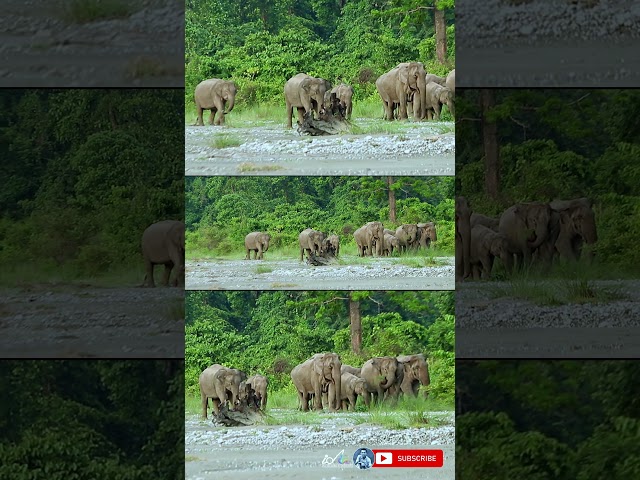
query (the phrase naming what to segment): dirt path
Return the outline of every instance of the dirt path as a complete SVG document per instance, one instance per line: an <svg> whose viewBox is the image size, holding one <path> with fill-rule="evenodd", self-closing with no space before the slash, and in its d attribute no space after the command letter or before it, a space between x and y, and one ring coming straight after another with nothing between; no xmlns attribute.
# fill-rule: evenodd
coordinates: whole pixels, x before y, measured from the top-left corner
<svg viewBox="0 0 640 480"><path fill-rule="evenodd" d="M129 18L98 21L83 24L73 23L66 19L64 11L67 0L4 0L2 9L4 14L0 17L0 87L180 87L184 86L184 3L180 0L140 0L140 6Z"/></svg>
<svg viewBox="0 0 640 480"><path fill-rule="evenodd" d="M388 134L354 134L314 137L298 134L295 129L291 130L284 128L284 123L257 121L253 124L240 127L187 126L185 130L185 174L190 176L205 175L370 175L374 176L395 175L454 175L455 151L455 136L452 122L407 122L400 126L400 133ZM213 141L222 136L232 137L239 145L226 148L214 148ZM353 121L360 126L368 126L376 120L358 118Z"/></svg>
<svg viewBox="0 0 640 480"><path fill-rule="evenodd" d="M296 290L454 290L454 257L439 257L435 259L443 265L430 267L410 267L399 264L395 258L380 258L374 257L369 265L331 265L315 267L295 260L258 261L240 260L199 260L186 262L186 290L270 290L275 289Z"/></svg>
<svg viewBox="0 0 640 480"><path fill-rule="evenodd" d="M105 288L43 285L19 289L1 289L0 294L4 301L0 308L0 350L5 358L63 358L86 357L117 358L184 358L184 291L176 288Z"/></svg>
<svg viewBox="0 0 640 480"><path fill-rule="evenodd" d="M291 480L305 479L316 480L339 480L369 478L397 480L412 479L441 480L454 478L455 453L454 448L454 416L452 412L432 412L448 419L447 425L431 428L411 428L403 430L393 430L357 422L358 413L326 415L326 419L319 425L307 426L299 425L231 428L215 427L193 415L187 415L185 423L185 479L190 480L226 479L241 480L253 480L257 478ZM322 465L322 460L327 456L334 458L342 451L345 458L350 459L355 451L362 446L372 449L399 448L424 449L443 449L445 456L444 467L436 469L374 468L364 472L357 469L351 464Z"/></svg>

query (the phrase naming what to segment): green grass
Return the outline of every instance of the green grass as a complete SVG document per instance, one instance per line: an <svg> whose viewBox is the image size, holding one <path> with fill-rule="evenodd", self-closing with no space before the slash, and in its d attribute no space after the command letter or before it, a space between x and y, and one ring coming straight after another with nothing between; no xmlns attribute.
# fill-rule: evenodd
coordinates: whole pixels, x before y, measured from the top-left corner
<svg viewBox="0 0 640 480"><path fill-rule="evenodd" d="M185 462L193 461L197 461L200 460L198 457L190 455L186 455L185 458Z"/></svg>
<svg viewBox="0 0 640 480"><path fill-rule="evenodd" d="M217 149L221 149L235 147L240 146L243 142L237 137L226 134L220 135L215 135L211 141L210 146Z"/></svg>
<svg viewBox="0 0 640 480"><path fill-rule="evenodd" d="M101 20L110 19L125 18L129 16L140 8L140 2L129 0L68 0L63 9L63 17L68 21L76 23L84 23Z"/></svg>
<svg viewBox="0 0 640 480"><path fill-rule="evenodd" d="M259 265L256 268L256 273L258 274L271 273L273 270L273 268L267 266Z"/></svg>
<svg viewBox="0 0 640 480"><path fill-rule="evenodd" d="M277 165L258 165L253 163L247 162L242 162L238 167L238 172L241 173L257 172L262 171L278 171L284 169L284 167Z"/></svg>

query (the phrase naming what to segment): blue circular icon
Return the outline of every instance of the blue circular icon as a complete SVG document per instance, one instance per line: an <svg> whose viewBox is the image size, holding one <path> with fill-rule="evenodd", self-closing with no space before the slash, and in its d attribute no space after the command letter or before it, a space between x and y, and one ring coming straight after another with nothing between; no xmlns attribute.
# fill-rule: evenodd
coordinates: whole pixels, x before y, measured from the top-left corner
<svg viewBox="0 0 640 480"><path fill-rule="evenodd" d="M373 451L367 448L363 447L354 452L353 458L354 466L360 469L368 469L372 467L375 463Z"/></svg>

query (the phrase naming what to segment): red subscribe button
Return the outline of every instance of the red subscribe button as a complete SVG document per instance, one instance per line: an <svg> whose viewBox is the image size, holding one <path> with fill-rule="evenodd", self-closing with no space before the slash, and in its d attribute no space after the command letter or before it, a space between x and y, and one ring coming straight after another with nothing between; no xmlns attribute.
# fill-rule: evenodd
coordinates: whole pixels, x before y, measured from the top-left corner
<svg viewBox="0 0 640 480"><path fill-rule="evenodd" d="M428 467L443 467L444 463L444 454L443 450L434 450L420 449L416 450L400 449L393 449L391 450L373 450L375 461L372 467L398 467L405 468Z"/></svg>

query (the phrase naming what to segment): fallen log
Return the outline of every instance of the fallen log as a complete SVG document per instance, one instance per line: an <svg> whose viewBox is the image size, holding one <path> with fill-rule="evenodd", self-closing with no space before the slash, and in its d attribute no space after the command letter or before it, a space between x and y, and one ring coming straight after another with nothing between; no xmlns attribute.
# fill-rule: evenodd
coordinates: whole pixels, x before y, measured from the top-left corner
<svg viewBox="0 0 640 480"><path fill-rule="evenodd" d="M326 254L321 256L319 255L312 254L306 256L306 263L311 265L318 266L322 266L327 265L334 264L338 261L335 256L331 254Z"/></svg>
<svg viewBox="0 0 640 480"><path fill-rule="evenodd" d="M340 111L335 115L328 111L321 115L316 120L313 116L313 110L304 115L302 123L297 122L298 126L297 130L299 134L307 134L313 136L334 135L350 131L350 124L344 117Z"/></svg>
<svg viewBox="0 0 640 480"><path fill-rule="evenodd" d="M254 405L250 405L245 402L241 402L234 410L229 410L226 405L221 405L219 414L213 414L213 422L222 424L226 426L249 426L264 423L265 415L261 410Z"/></svg>

